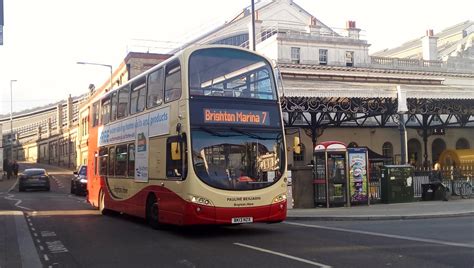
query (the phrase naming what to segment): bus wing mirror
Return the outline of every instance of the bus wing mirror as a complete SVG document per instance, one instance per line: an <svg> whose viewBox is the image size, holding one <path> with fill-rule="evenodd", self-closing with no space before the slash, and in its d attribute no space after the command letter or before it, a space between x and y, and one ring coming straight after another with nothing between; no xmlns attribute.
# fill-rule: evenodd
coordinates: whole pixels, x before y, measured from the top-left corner
<svg viewBox="0 0 474 268"><path fill-rule="evenodd" d="M171 160L175 161L177 160L181 160L180 144L177 142L172 142L171 145Z"/></svg>
<svg viewBox="0 0 474 268"><path fill-rule="evenodd" d="M293 144L293 150L295 154L301 154L301 150L300 139L299 137L294 137Z"/></svg>

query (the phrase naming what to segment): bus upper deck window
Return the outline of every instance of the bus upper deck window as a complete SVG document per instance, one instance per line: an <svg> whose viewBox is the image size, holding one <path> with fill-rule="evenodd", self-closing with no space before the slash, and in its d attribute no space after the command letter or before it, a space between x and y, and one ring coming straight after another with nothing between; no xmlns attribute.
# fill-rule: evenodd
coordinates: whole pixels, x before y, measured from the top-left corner
<svg viewBox="0 0 474 268"><path fill-rule="evenodd" d="M147 103L147 108L150 108L161 105L163 101L163 68L158 69L160 70L155 71L148 76L148 82Z"/></svg>
<svg viewBox="0 0 474 268"><path fill-rule="evenodd" d="M165 102L171 102L171 101L179 99L181 96L182 87L181 80L181 68L179 62L180 61L176 61L171 63L166 66L165 91Z"/></svg>

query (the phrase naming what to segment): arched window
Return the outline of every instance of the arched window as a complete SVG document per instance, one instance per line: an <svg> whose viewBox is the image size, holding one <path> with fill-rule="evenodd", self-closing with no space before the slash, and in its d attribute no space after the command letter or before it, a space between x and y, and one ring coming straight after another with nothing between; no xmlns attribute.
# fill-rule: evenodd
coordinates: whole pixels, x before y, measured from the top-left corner
<svg viewBox="0 0 474 268"><path fill-rule="evenodd" d="M300 154L293 153L293 161L296 162L304 162L305 158L305 148L304 144L300 144L301 148L301 150Z"/></svg>
<svg viewBox="0 0 474 268"><path fill-rule="evenodd" d="M456 145L456 149L470 149L470 145L468 141L464 138L461 138L457 140Z"/></svg>
<svg viewBox="0 0 474 268"><path fill-rule="evenodd" d="M439 138L438 138L434 140L432 144L432 163L434 163L438 162L439 157L442 152L446 149L446 144L443 139Z"/></svg>
<svg viewBox="0 0 474 268"><path fill-rule="evenodd" d="M420 166L422 162L422 154L421 143L416 139L410 139L408 142L408 163L409 163L415 166Z"/></svg>
<svg viewBox="0 0 474 268"><path fill-rule="evenodd" d="M384 156L388 157L393 158L393 145L389 142L385 142L382 147L382 152L383 156Z"/></svg>
<svg viewBox="0 0 474 268"><path fill-rule="evenodd" d="M349 148L353 148L358 147L358 144L355 142L350 142L347 147Z"/></svg>

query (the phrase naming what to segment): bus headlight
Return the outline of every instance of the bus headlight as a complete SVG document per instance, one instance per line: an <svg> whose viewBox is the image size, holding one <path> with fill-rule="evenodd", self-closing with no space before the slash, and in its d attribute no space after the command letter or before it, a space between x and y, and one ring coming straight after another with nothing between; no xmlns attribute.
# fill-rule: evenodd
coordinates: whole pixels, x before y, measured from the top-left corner
<svg viewBox="0 0 474 268"><path fill-rule="evenodd" d="M193 203L201 205L209 206L213 206L212 202L208 199L202 197L196 196L194 196L190 195L190 201Z"/></svg>
<svg viewBox="0 0 474 268"><path fill-rule="evenodd" d="M287 197L287 195L285 194L281 194L277 196L273 199L273 203L277 203L281 202L286 201Z"/></svg>

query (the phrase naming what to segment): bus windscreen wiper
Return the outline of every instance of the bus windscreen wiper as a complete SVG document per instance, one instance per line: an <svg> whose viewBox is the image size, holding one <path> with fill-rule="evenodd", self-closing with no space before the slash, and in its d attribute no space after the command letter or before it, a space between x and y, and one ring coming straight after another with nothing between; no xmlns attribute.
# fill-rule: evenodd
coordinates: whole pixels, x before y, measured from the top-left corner
<svg viewBox="0 0 474 268"><path fill-rule="evenodd" d="M251 138L253 138L259 140L275 140L275 138L273 137L268 138L262 137L254 133L249 132L233 127L231 127L230 130L231 130L238 133L245 135Z"/></svg>
<svg viewBox="0 0 474 268"><path fill-rule="evenodd" d="M222 134L214 130L210 129L206 127L202 127L202 126L198 128L214 136L221 137L234 137L239 135L234 135Z"/></svg>

